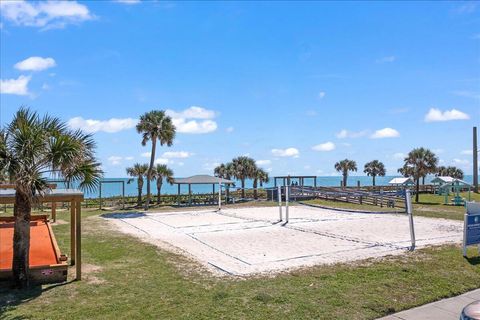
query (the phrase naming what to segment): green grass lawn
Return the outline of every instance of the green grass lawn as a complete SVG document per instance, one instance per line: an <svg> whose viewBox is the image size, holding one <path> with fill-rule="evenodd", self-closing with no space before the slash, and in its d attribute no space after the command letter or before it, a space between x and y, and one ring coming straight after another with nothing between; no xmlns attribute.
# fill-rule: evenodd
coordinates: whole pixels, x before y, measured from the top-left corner
<svg viewBox="0 0 480 320"><path fill-rule="evenodd" d="M414 215L429 217L459 220L464 220L465 206L444 205L444 196L429 194L420 194L418 204L413 201ZM361 210L376 211L395 211L399 209L388 208L364 204L362 205L357 204L340 202L316 199L305 201L306 203L315 204L327 207ZM480 194L476 194L472 192L470 195L472 201L480 202ZM462 197L468 200L468 192L461 193ZM453 197L454 196L450 196L449 199Z"/></svg>
<svg viewBox="0 0 480 320"><path fill-rule="evenodd" d="M84 277L83 281L33 288L24 292L0 288L0 319L210 319L214 318L233 319L372 319L404 309L458 294L480 287L480 258L475 257L475 250L468 251L471 258L463 259L459 246L444 246L420 250L400 256L394 256L379 260L368 260L357 263L315 267L290 272L273 277L259 277L243 279L213 277L199 265L182 256L162 250L111 229L108 222L99 217L97 212L83 212L83 249ZM63 251L68 254L69 224L54 225L54 231ZM58 219L68 221L68 214L59 214Z"/></svg>

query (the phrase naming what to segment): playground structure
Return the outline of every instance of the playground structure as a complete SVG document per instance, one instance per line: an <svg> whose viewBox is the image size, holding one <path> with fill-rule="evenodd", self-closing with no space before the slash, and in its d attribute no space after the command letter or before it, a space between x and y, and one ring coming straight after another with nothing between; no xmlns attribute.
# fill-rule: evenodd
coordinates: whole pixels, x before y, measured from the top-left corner
<svg viewBox="0 0 480 320"><path fill-rule="evenodd" d="M460 206L465 205L466 201L464 198L460 196L460 192L468 189L468 199L467 201L471 201L471 190L472 186L466 182L460 179L453 178L448 176L438 176L430 182L435 185L436 189L435 190L436 193L444 196L444 204L452 204L456 206ZM449 203L449 197L451 193L454 194L454 198Z"/></svg>
<svg viewBox="0 0 480 320"><path fill-rule="evenodd" d="M32 272L33 280L42 283L48 283L62 281L66 280L67 272L66 265L67 257L61 254L59 249L48 219L46 215L33 216L32 214L30 227L32 240L30 250L30 256L35 258L30 260L30 269ZM81 280L82 275L81 246L81 202L85 199L82 191L74 189L55 189L54 185L52 188L46 191L44 195L37 196L36 200L40 203L51 203L51 215L52 219L56 219L56 203L61 202L70 204L70 265L75 266L76 272L76 280ZM1 246L0 279L7 279L11 277L11 273L13 245L13 233L14 217L5 217L0 220ZM0 185L0 204L8 204L13 205L15 201L15 185L8 184L6 185Z"/></svg>

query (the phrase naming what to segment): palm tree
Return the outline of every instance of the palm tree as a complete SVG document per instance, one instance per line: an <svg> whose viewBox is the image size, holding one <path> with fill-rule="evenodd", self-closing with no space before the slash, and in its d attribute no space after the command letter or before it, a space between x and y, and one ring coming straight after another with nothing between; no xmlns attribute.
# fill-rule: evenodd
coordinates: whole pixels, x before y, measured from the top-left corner
<svg viewBox="0 0 480 320"><path fill-rule="evenodd" d="M150 182L152 177L154 166L157 140L159 140L161 145L171 146L176 133L176 129L170 117L166 115L164 111L155 110L146 113L141 116L139 122L136 127L137 132L142 134L142 146L146 145L148 141L151 141L152 145L149 168L147 174L147 197L145 206L145 210L148 210L151 196Z"/></svg>
<svg viewBox="0 0 480 320"><path fill-rule="evenodd" d="M138 189L137 202L137 206L141 207L142 199L142 193L143 189L144 179L143 179L146 174L148 170L148 165L146 164L142 164L136 163L131 167L127 168L126 171L127 175L131 176L132 177L137 178L137 185Z"/></svg>
<svg viewBox="0 0 480 320"><path fill-rule="evenodd" d="M152 176L156 179L157 191L157 204L160 204L161 194L161 190L163 182L164 177L171 186L174 182L173 173L173 171L164 164L157 164L157 165L154 170L154 175Z"/></svg>
<svg viewBox="0 0 480 320"><path fill-rule="evenodd" d="M452 166L444 167L446 166L441 166L437 168L436 172L436 176L447 176L458 179L463 179L464 175L464 172L460 169L456 167Z"/></svg>
<svg viewBox="0 0 480 320"><path fill-rule="evenodd" d="M74 131L69 129L66 124L57 118L46 115L42 117L38 114L26 108L22 108L17 111L12 121L5 129L0 132L0 166L15 183L15 192L14 215L15 219L13 241L13 259L12 268L15 285L21 289L29 286L30 223L32 206L49 188L47 177L53 175L70 183L77 183L82 190L92 190L98 186L103 173L94 155L95 143L90 134L84 134L81 130Z"/></svg>
<svg viewBox="0 0 480 320"><path fill-rule="evenodd" d="M234 175L233 170L233 164L234 163L230 162L226 164L221 164L214 169L214 175L221 178L229 180L231 180L232 176ZM226 196L228 202L229 196L229 190L230 186L228 183L226 186Z"/></svg>
<svg viewBox="0 0 480 320"><path fill-rule="evenodd" d="M336 171L341 172L342 172L343 180L343 185L342 183L343 188L345 188L347 184L347 179L349 170L350 171L357 171L357 166L355 161L347 159L345 159L335 163L334 168L335 166Z"/></svg>
<svg viewBox="0 0 480 320"><path fill-rule="evenodd" d="M245 180L249 178L254 178L254 174L256 167L255 161L253 159L246 156L240 156L233 159L232 162L233 175L236 179L241 181L242 194L242 198L245 198Z"/></svg>
<svg viewBox="0 0 480 320"><path fill-rule="evenodd" d="M253 179L254 179L253 183L254 193L254 199L258 199L257 189L258 185L259 182L260 184L260 186L263 187L263 183L268 183L269 179L268 173L262 169L260 168L256 168L256 169L254 172Z"/></svg>
<svg viewBox="0 0 480 320"><path fill-rule="evenodd" d="M364 171L367 175L372 177L372 182L374 187L375 185L375 180L376 176L385 176L386 172L385 167L383 163L377 160L374 160L369 162L364 165Z"/></svg>
<svg viewBox="0 0 480 320"><path fill-rule="evenodd" d="M404 166L399 170L404 176L413 178L416 184L416 194L415 201L418 202L419 200L419 193L420 177L424 180L425 176L431 173L435 173L438 159L433 152L422 147L420 148L416 148L409 152L407 156L404 160Z"/></svg>

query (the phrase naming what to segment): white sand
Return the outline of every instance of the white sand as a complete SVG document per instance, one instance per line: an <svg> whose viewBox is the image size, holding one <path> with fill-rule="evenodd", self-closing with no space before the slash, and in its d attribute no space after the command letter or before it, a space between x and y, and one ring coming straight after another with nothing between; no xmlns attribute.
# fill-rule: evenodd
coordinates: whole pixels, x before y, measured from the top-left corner
<svg viewBox="0 0 480 320"><path fill-rule="evenodd" d="M109 219L120 231L139 237L144 241L168 248L177 248L207 266L213 271L235 275L244 275L276 272L298 267L358 260L367 258L406 253L410 244L410 235L407 215L354 213L299 206L290 206L290 222L285 225L277 222L279 215L278 207L265 207L234 209L224 209L220 212L204 211L169 212L125 215L120 214ZM417 248L448 243L459 243L462 238L462 222L443 219L414 217Z"/></svg>

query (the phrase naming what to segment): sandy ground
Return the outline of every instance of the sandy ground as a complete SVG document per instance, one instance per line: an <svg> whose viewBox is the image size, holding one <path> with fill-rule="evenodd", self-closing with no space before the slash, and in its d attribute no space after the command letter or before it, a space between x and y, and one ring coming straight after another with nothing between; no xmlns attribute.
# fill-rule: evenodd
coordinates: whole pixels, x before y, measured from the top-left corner
<svg viewBox="0 0 480 320"><path fill-rule="evenodd" d="M196 211L151 213L109 214L106 219L122 232L136 236L147 242L166 248L176 248L217 272L234 275L248 275L260 273L272 273L300 267L358 260L405 253L410 245L410 233L407 215L353 213L301 206L290 206L289 211L289 223L279 222L279 207L273 207L230 209L223 209L219 212L213 211ZM463 224L459 221L418 217L414 217L417 248L432 245L461 242ZM285 207L282 214L285 221Z"/></svg>

